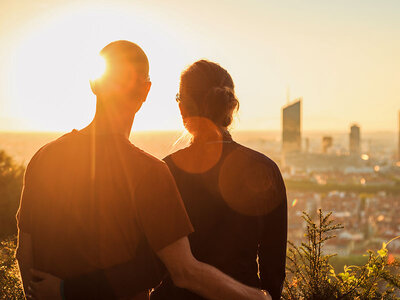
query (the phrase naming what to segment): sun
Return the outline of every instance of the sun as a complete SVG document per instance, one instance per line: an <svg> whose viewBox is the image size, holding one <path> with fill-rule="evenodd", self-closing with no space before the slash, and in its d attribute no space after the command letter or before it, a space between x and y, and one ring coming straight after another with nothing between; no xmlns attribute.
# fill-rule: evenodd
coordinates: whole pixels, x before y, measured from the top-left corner
<svg viewBox="0 0 400 300"><path fill-rule="evenodd" d="M150 60L150 75L154 83L148 99L135 123L141 129L155 129L166 126L158 122L168 122L180 127L179 114L175 103L163 99L173 99L177 89L179 73L189 60L184 57L181 46L165 33L166 24L157 24L153 19L147 19L131 10L128 12L126 8L103 9L99 7L81 6L62 8L56 16L43 20L28 30L15 52L15 67L13 73L13 98L12 109L28 130L68 131L74 128L82 128L92 119L95 109L95 97L91 91L89 81L99 77L105 72L105 61L99 54L100 50L109 43L116 40L125 39L137 43L144 49Z"/></svg>
<svg viewBox="0 0 400 300"><path fill-rule="evenodd" d="M105 74L106 68L106 63L104 59L101 55L94 55L93 58L89 59L85 67L87 70L89 79L92 81L100 78Z"/></svg>

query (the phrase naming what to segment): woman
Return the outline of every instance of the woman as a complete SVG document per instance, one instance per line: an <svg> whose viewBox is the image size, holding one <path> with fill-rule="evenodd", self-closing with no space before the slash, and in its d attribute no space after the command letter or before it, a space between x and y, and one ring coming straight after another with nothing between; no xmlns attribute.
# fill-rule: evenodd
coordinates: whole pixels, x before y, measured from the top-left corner
<svg viewBox="0 0 400 300"><path fill-rule="evenodd" d="M196 258L212 265L236 279L248 285L268 290L273 299L279 299L285 274L286 241L287 233L287 212L285 187L279 170L274 162L262 154L245 147L233 141L227 128L231 125L234 112L239 108L239 103L235 95L233 80L227 71L217 64L205 60L201 60L194 63L182 73L179 92L177 99L185 127L193 137L190 146L168 156L164 159L174 177L195 231L189 238L193 253ZM166 279L152 295L152 299L202 299L198 296L173 286L171 280Z"/></svg>
<svg viewBox="0 0 400 300"><path fill-rule="evenodd" d="M267 290L273 299L279 299L285 275L285 267L287 228L287 208L285 187L279 170L275 163L264 155L241 145L232 140L228 130L239 104L235 94L233 81L228 72L216 63L200 59L182 72L179 92L176 99L179 105L184 125L192 137L192 145L168 156L164 159L173 175L195 230L189 237L192 252L197 259L214 266L244 284ZM134 283L138 281L154 282L160 279L154 270L142 270L143 278L129 277L129 270L135 269L135 263L129 263L76 278L65 280L65 287L67 294L71 294L71 290L94 289L97 295L107 294L107 289L113 289L104 279L111 276L128 278L132 284L131 289L135 290ZM167 276L151 295L151 299L203 299L187 290L177 288Z"/></svg>

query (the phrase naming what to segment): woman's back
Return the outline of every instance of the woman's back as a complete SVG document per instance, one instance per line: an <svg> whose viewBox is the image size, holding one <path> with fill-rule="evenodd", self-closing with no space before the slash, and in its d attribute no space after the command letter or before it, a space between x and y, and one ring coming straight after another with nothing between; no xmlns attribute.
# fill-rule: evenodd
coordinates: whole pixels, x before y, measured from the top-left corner
<svg viewBox="0 0 400 300"><path fill-rule="evenodd" d="M199 260L214 266L223 272L248 285L268 290L272 296L279 294L284 276L286 245L286 197L285 188L278 168L272 160L262 154L235 143L227 133L222 141L195 142L189 147L164 158L174 177L195 231L189 238L193 254ZM166 279L156 292L152 295L152 299L203 299L187 291L174 287L170 279ZM260 279L258 275L257 253L259 254L260 268Z"/></svg>

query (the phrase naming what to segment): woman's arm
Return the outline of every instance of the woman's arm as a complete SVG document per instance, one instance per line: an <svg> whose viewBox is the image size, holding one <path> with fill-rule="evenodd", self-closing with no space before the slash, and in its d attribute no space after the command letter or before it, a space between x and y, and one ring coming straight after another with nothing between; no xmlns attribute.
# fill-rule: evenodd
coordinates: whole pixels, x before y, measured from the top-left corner
<svg viewBox="0 0 400 300"><path fill-rule="evenodd" d="M277 166L275 171L276 185L276 190L273 196L278 198L279 202L276 208L266 215L261 217L262 233L260 237L259 248L259 264L262 289L267 290L271 295L273 300L280 299L281 294L285 277L286 252L287 244L287 199L285 186L278 167Z"/></svg>

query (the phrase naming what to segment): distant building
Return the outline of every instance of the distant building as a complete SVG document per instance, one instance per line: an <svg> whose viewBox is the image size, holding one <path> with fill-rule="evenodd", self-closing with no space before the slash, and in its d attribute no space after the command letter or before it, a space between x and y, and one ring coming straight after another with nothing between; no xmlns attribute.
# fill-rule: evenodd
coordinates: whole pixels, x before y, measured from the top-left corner
<svg viewBox="0 0 400 300"><path fill-rule="evenodd" d="M297 152L301 152L301 144L302 140L301 135L301 105L302 99L300 98L282 108L282 149L283 153Z"/></svg>
<svg viewBox="0 0 400 300"><path fill-rule="evenodd" d="M305 147L304 151L305 153L309 153L310 147L310 141L308 137L304 139Z"/></svg>
<svg viewBox="0 0 400 300"><path fill-rule="evenodd" d="M333 145L333 138L330 136L324 136L322 139L322 153L326 154L327 153L329 148Z"/></svg>
<svg viewBox="0 0 400 300"><path fill-rule="evenodd" d="M360 155L361 151L361 143L360 128L358 125L354 124L355 125L352 125L350 129L349 142L349 147L350 155Z"/></svg>

